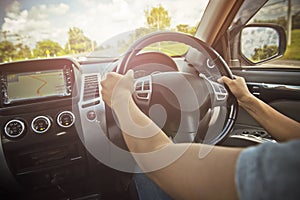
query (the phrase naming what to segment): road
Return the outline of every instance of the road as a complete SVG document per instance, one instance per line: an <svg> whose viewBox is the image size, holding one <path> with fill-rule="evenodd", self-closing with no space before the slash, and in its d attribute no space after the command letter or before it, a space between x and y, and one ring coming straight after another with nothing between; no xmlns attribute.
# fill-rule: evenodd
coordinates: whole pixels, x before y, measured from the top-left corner
<svg viewBox="0 0 300 200"><path fill-rule="evenodd" d="M33 78L42 82L42 84L39 88L38 87L36 92L39 96L43 96L42 92L41 94L41 89L45 86L47 85L47 81L46 81L39 77L33 76L28 76L32 78Z"/></svg>

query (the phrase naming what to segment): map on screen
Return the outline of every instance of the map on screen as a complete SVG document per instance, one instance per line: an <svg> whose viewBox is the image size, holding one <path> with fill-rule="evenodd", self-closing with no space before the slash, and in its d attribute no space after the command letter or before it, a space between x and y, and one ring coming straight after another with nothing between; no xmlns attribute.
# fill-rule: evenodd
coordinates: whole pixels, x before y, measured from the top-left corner
<svg viewBox="0 0 300 200"><path fill-rule="evenodd" d="M6 103L10 103L14 101L17 101L29 99L34 99L55 96L65 96L67 92L65 78L63 70L50 70L48 71L31 72L19 73L11 73L7 75L7 98Z"/></svg>

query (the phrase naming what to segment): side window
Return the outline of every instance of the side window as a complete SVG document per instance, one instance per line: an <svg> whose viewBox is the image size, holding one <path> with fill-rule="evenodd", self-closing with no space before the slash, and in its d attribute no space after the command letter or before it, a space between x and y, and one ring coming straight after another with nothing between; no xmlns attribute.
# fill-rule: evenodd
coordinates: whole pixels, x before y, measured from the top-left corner
<svg viewBox="0 0 300 200"><path fill-rule="evenodd" d="M287 39L287 47L283 57L267 63L261 65L261 67L265 67L294 68L300 68L300 0L270 0L265 6L261 8L259 12L252 18L248 24L275 24L279 25L283 27L285 31ZM245 50L244 56L252 56L247 59L252 60L258 59L256 58L260 56L263 61L265 55L271 56L277 53L278 49L275 48L279 46L270 40L269 46L262 46L260 49L256 48L257 52L251 55L247 54L247 46L241 46L241 51ZM276 34L272 34L272 30L265 30L266 37L268 37L276 42ZM256 30L257 32L260 30Z"/></svg>

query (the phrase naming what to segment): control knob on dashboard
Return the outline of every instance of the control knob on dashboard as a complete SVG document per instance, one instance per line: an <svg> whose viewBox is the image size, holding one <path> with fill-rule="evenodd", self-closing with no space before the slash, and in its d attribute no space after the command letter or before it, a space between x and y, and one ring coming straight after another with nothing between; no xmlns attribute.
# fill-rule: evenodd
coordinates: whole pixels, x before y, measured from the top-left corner
<svg viewBox="0 0 300 200"><path fill-rule="evenodd" d="M73 113L69 111L64 111L60 113L57 117L57 121L58 125L64 128L68 128L72 126L73 125L75 121L75 117Z"/></svg>
<svg viewBox="0 0 300 200"><path fill-rule="evenodd" d="M20 137L24 132L25 134L25 125L21 120L15 119L13 120L9 120L11 121L7 122L4 128L5 135L10 138L15 138L13 139Z"/></svg>
<svg viewBox="0 0 300 200"><path fill-rule="evenodd" d="M39 116L37 117L32 120L31 127L34 132L37 133L41 134L46 132L47 131L48 131L51 126L51 122L49 118L45 116Z"/></svg>

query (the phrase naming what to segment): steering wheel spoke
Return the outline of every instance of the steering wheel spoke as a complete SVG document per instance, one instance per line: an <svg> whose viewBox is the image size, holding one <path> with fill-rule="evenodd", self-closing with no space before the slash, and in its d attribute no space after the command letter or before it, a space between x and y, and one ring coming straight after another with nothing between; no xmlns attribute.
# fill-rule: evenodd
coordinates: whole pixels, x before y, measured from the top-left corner
<svg viewBox="0 0 300 200"><path fill-rule="evenodd" d="M149 76L142 77L136 80L135 79L134 86L134 95L135 95L137 99L142 100L149 101L151 97L152 91L152 80L151 75L147 75Z"/></svg>

